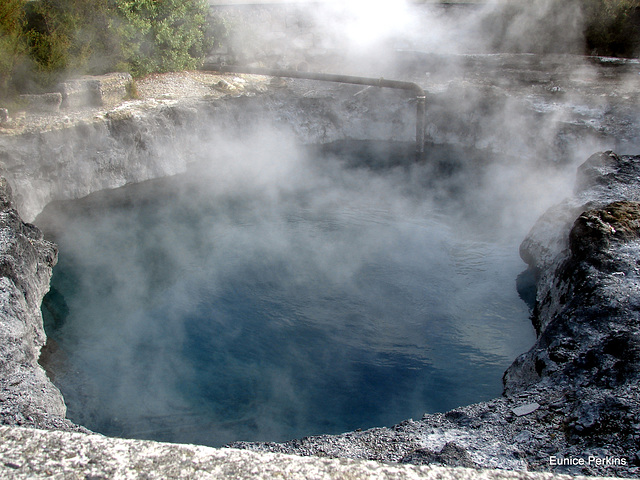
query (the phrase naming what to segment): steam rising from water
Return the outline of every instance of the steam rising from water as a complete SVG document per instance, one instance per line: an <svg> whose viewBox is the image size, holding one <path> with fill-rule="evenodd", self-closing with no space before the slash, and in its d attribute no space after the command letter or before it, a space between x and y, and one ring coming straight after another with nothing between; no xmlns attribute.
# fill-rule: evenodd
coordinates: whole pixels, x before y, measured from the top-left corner
<svg viewBox="0 0 640 480"><path fill-rule="evenodd" d="M233 20L229 22L232 51L243 52L265 49L260 58L241 55L239 62L269 62L278 55L285 64L293 59L294 51L302 45L306 46L312 63L326 54L340 56L347 59L339 65L340 73L381 74L383 66L393 64L393 53L398 50L451 55L458 54L506 52L511 53L560 53L583 54L583 2L576 0L490 0L460 5L384 0L345 0L347 1L293 2L287 6L270 6L277 17L284 8L287 33L279 32L278 26L274 35L268 6L253 23L246 24ZM441 66L441 71L446 74L454 66L446 59ZM292 26L300 21L301 29L297 34Z"/></svg>
<svg viewBox="0 0 640 480"><path fill-rule="evenodd" d="M221 136L194 151L198 165L186 176L93 196L76 204L49 207L36 222L60 242L61 253L54 283L58 296L50 332L61 347L51 366L66 397L71 419L110 434L213 444L242 439L273 440L387 424L499 395L500 377L512 360L534 342L525 305L516 298L515 277L524 267L517 256L517 245L543 210L567 194L574 170L570 165L595 151L596 145L570 143L567 158L548 158L561 124L570 120L562 109L539 116L522 107L522 99L506 96L496 105L486 91L461 90L453 87L446 112L429 111L430 139L460 140L494 153L433 148L426 165L404 165L377 169L347 167L333 157L310 155L285 134L256 120L237 141ZM329 39L350 49L355 58L350 73L362 74L392 58L383 55L390 47L454 53L503 49L513 51L552 50L561 44L571 51L581 31L575 2L538 0L509 3L509 16L497 15L498 3L453 15L434 10L417 15L403 2L332 3L312 12ZM454 69L465 70L454 58L419 81L446 80Z"/></svg>
<svg viewBox="0 0 640 480"><path fill-rule="evenodd" d="M45 307L50 333L60 346L52 366L73 420L108 434L218 445L235 440L280 440L316 433L330 433L391 423L499 395L501 372L534 341L527 308L517 296L514 281L523 266L516 253L521 233L502 230L499 211L489 218L477 216L489 205L480 205L472 195L484 183L463 173L434 181L432 164L458 161L466 152L434 148L429 164L417 166L406 160L396 167L366 168L346 165L329 154L317 157L279 138L258 134L242 146L216 144L214 152L189 174L95 195L81 201L47 207L37 222L60 243L60 261L53 283L58 298L49 304L63 313L54 319ZM442 203L436 198L448 189L459 191L458 197Z"/></svg>

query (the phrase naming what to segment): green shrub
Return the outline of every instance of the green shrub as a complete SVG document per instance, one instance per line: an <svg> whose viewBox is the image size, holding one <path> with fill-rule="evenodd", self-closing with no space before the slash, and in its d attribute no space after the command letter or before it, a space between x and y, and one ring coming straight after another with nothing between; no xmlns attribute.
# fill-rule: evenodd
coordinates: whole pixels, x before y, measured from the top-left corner
<svg viewBox="0 0 640 480"><path fill-rule="evenodd" d="M205 0L116 0L117 10L123 20L117 27L118 36L122 39L123 58L133 76L139 76L154 72L165 72L196 68L200 65L211 46L211 39L206 35L208 4Z"/></svg>
<svg viewBox="0 0 640 480"><path fill-rule="evenodd" d="M207 33L208 2L203 0L2 0L7 3L0 5L0 28L4 28L0 48L0 94L12 80L24 90L48 89L68 75L81 74L100 74L112 71L130 71L135 77L154 72L173 71L196 68L208 53L213 41ZM18 58L28 59L30 63L24 62L20 69L14 68ZM4 23L9 24L12 35L5 34ZM4 21L5 17L13 19Z"/></svg>
<svg viewBox="0 0 640 480"><path fill-rule="evenodd" d="M135 79L132 79L126 86L126 94L125 99L128 100L135 100L140 98L140 95L138 89L137 84Z"/></svg>
<svg viewBox="0 0 640 480"><path fill-rule="evenodd" d="M34 63L34 68L31 73L36 83L44 87L49 87L67 75L78 74L98 74L112 71L122 58L121 39L113 32L112 25L115 15L115 0L35 0L28 3L26 7L26 18L25 33L30 57Z"/></svg>
<svg viewBox="0 0 640 480"><path fill-rule="evenodd" d="M26 0L4 0L0 5L0 99L6 98L9 93L14 75L20 64L26 61L26 50L23 30L25 18L24 11Z"/></svg>
<svg viewBox="0 0 640 480"><path fill-rule="evenodd" d="M587 54L610 55L626 57L634 57L640 53L640 0L584 0L584 8L586 21L585 36Z"/></svg>

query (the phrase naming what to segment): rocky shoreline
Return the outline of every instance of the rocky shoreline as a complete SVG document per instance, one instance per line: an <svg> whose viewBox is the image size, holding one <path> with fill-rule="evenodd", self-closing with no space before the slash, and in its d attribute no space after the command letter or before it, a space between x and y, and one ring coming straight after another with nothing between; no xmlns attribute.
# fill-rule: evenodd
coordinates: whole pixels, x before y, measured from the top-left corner
<svg viewBox="0 0 640 480"><path fill-rule="evenodd" d="M540 333L536 344L514 362L504 375L505 394L501 398L456 409L443 414L429 414L418 420L409 420L395 426L333 436L315 436L284 443L234 443L232 447L293 454L343 457L416 464L435 464L481 468L518 469L572 474L635 477L640 473L640 334L638 327L640 304L640 268L637 260L640 244L640 156L621 156L607 152L594 155L579 168L577 189L573 197L553 208L539 220L523 243L520 252L537 276L537 296L534 321Z"/></svg>

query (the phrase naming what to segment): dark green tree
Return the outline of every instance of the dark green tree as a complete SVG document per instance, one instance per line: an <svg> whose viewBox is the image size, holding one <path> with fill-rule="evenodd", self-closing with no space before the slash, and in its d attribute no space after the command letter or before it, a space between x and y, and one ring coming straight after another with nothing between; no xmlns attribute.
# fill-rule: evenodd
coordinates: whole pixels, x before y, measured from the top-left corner
<svg viewBox="0 0 640 480"><path fill-rule="evenodd" d="M207 34L208 3L203 0L7 0L15 3L19 2L24 10L24 23L22 32L17 28L34 67L23 74L20 84L32 90L38 86L46 88L50 87L67 75L82 74L99 74L111 71L128 71L136 77L154 72L165 72L196 68L202 61L211 47L212 39Z"/></svg>
<svg viewBox="0 0 640 480"><path fill-rule="evenodd" d="M585 31L586 53L601 55L610 55L626 57L634 57L640 53L640 0L584 0L584 7L586 22Z"/></svg>
<svg viewBox="0 0 640 480"><path fill-rule="evenodd" d="M11 85L12 80L20 63L26 61L26 46L23 32L25 19L24 8L27 0L4 0L0 5L0 98L4 98L8 95Z"/></svg>
<svg viewBox="0 0 640 480"><path fill-rule="evenodd" d="M115 27L122 42L123 59L135 77L153 72L165 72L197 68L201 63L212 44L212 39L206 35L207 25L208 3L204 0L115 0L121 22Z"/></svg>
<svg viewBox="0 0 640 480"><path fill-rule="evenodd" d="M35 0L27 3L25 32L30 56L35 66L32 74L38 84L48 87L67 75L78 74L97 74L113 71L116 65L122 61L122 49L121 40L114 31L113 24L117 23L117 8L114 0Z"/></svg>

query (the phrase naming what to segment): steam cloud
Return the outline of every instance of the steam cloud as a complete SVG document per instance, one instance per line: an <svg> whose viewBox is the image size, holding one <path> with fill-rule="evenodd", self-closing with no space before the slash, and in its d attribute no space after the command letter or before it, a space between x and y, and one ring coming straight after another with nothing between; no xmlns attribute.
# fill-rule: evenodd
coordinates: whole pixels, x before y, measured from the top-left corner
<svg viewBox="0 0 640 480"><path fill-rule="evenodd" d="M86 297L65 296L72 315L57 333L64 354L59 355L58 382L68 389L67 399L76 420L118 434L217 444L251 435L253 439L276 440L336 429L331 419L309 420L323 401L354 428L362 426L360 412L345 412L349 402L343 397L326 398L326 390L359 396L367 386L379 398L370 409L369 425L393 422L383 407L418 414L476 400L473 381L480 371L493 369L497 374L533 342L524 307L513 302L515 276L524 267L517 258L517 245L543 210L564 197L571 186L576 163L615 140L595 138L584 140L561 134L565 125L577 117L568 94L557 105L538 96L495 95L488 77L486 92L465 84L467 60L453 55L416 80L446 100L429 106L428 136L435 152L427 165L404 165L379 171L347 167L331 157L318 162L287 133L266 120L252 122L237 142L224 132L194 152L199 164L185 179L145 183L132 195L125 189L112 200L100 193L63 211L51 206L37 221L65 245L60 258L69 272L81 267L86 274L56 280L70 292L82 291ZM400 49L430 53L575 51L582 30L577 2L536 0L524 2L494 3L463 10L415 10L403 2L345 2L305 8L330 45L345 45L351 73L387 72L397 68L397 56L385 56ZM441 176L434 165L449 163L447 143L470 147L456 150L458 169ZM460 361L429 342L440 337L457 338ZM441 370L442 364L460 362L460 378L451 382ZM404 275L384 273L389 263L398 266L414 280L406 284ZM236 32L238 39L260 36L258 25L251 25L252 32ZM103 202L120 202L121 211L106 213ZM474 148L483 161L476 166L465 155ZM91 234L73 219L88 216ZM587 78L592 71L580 62L579 75ZM277 285L267 294L260 294L265 282ZM287 342L289 334L300 339L302 348ZM97 375L76 372L77 365L85 366ZM425 399L439 390L443 393L427 405ZM310 305L304 301L312 294L321 300ZM264 352L285 360L262 360ZM478 303L487 306L483 314L475 315ZM606 106L591 105L597 114ZM450 301L435 301L450 294ZM78 277L84 284L70 285ZM301 392L300 385L315 387Z"/></svg>
<svg viewBox="0 0 640 480"><path fill-rule="evenodd" d="M403 0L348 0L310 3L300 2L281 7L264 8L256 13L255 21L245 25L223 8L218 14L226 18L231 35L228 41L232 50L240 55L237 60L241 63L249 62L268 63L275 57L284 57L268 67L296 67L290 63L308 57L326 69L362 75L387 73L383 69L394 62L392 56L399 50L438 54L532 53L583 54L584 34L582 3L578 0L516 0L510 1L492 0L464 5L423 5ZM271 11L286 17L286 25L275 27L271 20ZM451 69L450 61L443 58L442 71L446 73ZM285 29L297 24L301 27L299 35ZM272 32L284 28L285 32Z"/></svg>
<svg viewBox="0 0 640 480"><path fill-rule="evenodd" d="M244 138L243 146L219 139L201 153L202 163L185 177L153 181L109 194L101 193L59 208L50 205L37 221L60 241L63 278L54 280L71 313L54 336L62 346L56 380L67 396L71 418L110 434L216 444L245 438L269 440L401 421L398 411L418 415L499 394L501 371L533 340L526 307L518 298L512 283L522 267L510 234L505 241L495 222L475 221L475 209L448 206L434 197L446 195L431 187L431 167L407 164L375 171L361 167L348 167L330 155L319 158L301 149L285 133L266 128ZM466 173L449 181L466 186ZM448 378L451 364L458 367L457 379Z"/></svg>

